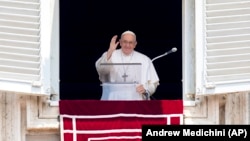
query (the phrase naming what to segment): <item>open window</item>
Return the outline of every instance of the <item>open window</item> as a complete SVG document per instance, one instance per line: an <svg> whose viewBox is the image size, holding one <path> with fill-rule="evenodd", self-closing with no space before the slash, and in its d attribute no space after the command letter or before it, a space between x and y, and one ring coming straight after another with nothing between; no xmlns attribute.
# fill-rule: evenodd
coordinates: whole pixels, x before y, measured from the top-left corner
<svg viewBox="0 0 250 141"><path fill-rule="evenodd" d="M192 0L188 1L183 1L183 94L183 98L188 104L190 99L195 101L197 96L202 96L218 94L222 94L238 92L249 91L250 89L250 33L249 35L250 27L250 12L248 6L250 2L246 1L210 0Z"/></svg>
<svg viewBox="0 0 250 141"><path fill-rule="evenodd" d="M58 23L59 19L58 12L58 2L52 1L54 2L46 1L35 0L31 1L1 1L0 4L0 91L8 91L16 93L29 94L44 95L59 94L59 57L59 36Z"/></svg>
<svg viewBox="0 0 250 141"><path fill-rule="evenodd" d="M239 1L217 0L206 0L202 1L195 1L196 24L195 29L196 44L195 47L195 68L196 76L195 85L196 95L205 95L225 93L230 93L250 90L250 27L250 12L249 7L250 1Z"/></svg>

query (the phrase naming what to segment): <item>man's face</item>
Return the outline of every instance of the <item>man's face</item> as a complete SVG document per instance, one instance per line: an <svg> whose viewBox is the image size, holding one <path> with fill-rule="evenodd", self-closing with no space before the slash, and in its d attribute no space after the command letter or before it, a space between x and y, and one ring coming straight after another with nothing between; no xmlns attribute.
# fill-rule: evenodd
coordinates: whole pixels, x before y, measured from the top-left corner
<svg viewBox="0 0 250 141"><path fill-rule="evenodd" d="M136 41L135 36L134 36L130 34L126 34L122 36L120 40L120 45L122 50L124 54L128 55L133 51L136 46L137 42Z"/></svg>

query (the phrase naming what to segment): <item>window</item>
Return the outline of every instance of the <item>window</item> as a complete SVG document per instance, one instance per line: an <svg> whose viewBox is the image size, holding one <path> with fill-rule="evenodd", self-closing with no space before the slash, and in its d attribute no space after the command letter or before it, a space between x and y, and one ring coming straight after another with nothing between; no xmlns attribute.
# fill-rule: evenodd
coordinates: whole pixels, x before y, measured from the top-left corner
<svg viewBox="0 0 250 141"><path fill-rule="evenodd" d="M27 94L47 95L54 94L59 94L59 62L59 42L58 17L59 19L58 10L58 0L52 1L28 0L22 0L18 1L1 1L0 4L0 91L8 91Z"/></svg>
<svg viewBox="0 0 250 141"><path fill-rule="evenodd" d="M244 1L236 0L232 1L224 0L205 0L203 1L195 1L196 10L195 35L196 39L195 52L195 65L196 77L195 84L196 94L200 95L204 95L223 93L228 93L242 91L249 91L250 89L250 27L250 11L249 9L250 1Z"/></svg>

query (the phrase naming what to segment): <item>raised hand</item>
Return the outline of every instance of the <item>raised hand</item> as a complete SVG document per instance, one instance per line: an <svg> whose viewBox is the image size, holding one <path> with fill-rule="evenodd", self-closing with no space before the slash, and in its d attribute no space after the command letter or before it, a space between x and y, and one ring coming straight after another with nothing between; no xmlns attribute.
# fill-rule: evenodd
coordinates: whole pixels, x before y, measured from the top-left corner
<svg viewBox="0 0 250 141"><path fill-rule="evenodd" d="M112 37L109 48L107 54L107 56L108 60L111 56L113 52L117 47L119 43L118 41L116 42L118 36L116 35Z"/></svg>

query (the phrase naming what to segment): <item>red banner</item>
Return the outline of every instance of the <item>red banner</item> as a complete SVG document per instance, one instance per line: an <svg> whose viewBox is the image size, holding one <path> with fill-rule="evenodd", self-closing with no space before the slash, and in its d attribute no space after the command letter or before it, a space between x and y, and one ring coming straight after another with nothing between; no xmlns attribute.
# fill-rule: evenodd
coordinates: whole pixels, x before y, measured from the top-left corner
<svg viewBox="0 0 250 141"><path fill-rule="evenodd" d="M141 141L141 135L142 125L159 125L182 124L183 118L183 105L182 100L162 100L140 101L110 101L88 100L61 100L59 104L60 110L61 140L64 141Z"/></svg>

